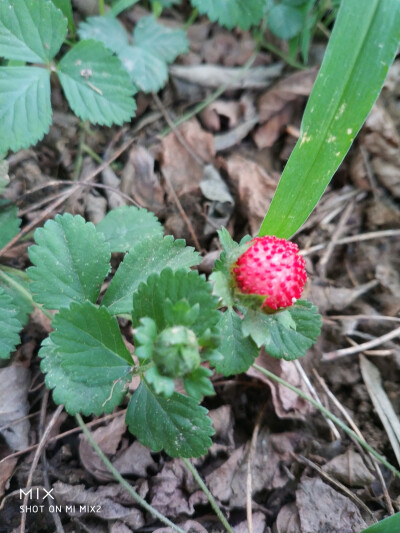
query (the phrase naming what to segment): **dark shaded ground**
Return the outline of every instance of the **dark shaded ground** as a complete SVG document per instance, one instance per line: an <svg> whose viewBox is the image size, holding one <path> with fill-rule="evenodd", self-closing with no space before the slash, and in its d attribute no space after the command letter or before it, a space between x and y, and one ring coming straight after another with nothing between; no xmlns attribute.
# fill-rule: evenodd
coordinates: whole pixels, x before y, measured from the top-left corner
<svg viewBox="0 0 400 533"><path fill-rule="evenodd" d="M249 59L255 46L249 33L228 32L203 21L190 27L191 52L181 60L182 70L173 67L170 83L157 97L138 95L138 115L130 127L105 129L80 124L67 108L59 88L53 88L54 123L49 134L37 147L9 156L11 184L6 195L17 203L25 225L35 220L38 225L57 212L79 213L96 224L109 209L134 202L157 213L167 232L184 238L204 254L201 270L208 274L219 251L215 228L225 225L237 240L247 233L255 234L271 200L282 168L296 141L302 113L317 70L293 72L262 51L253 62L271 76L271 85L254 86L252 67L246 74L248 89L232 88L175 132L160 135L165 126L210 94L213 80L225 66L240 67ZM263 356L259 363L310 394L304 375L310 379L324 404L346 423L344 411L372 447L398 467L400 434L398 429L400 352L397 336L349 354L340 351L378 338L399 328L400 292L400 182L399 93L400 63L394 64L383 92L351 150L314 213L295 237L305 256L310 280L304 296L317 305L323 317L323 332L317 344L301 362L302 367ZM206 400L217 433L208 455L194 461L237 533L246 531L284 533L359 532L364 526L400 508L399 483L387 469L373 464L370 457L341 431L334 433L320 413L294 394L250 371L233 379L215 378L216 397ZM115 483L77 429L74 419L62 412L58 417L42 461L34 472L32 487L51 485L59 505L70 506L70 512L49 513L46 500L31 503L44 506L43 512L27 513L27 532L63 531L68 532L117 533L167 531L136 506L124 490ZM49 321L35 313L22 335L23 342L12 359L12 368L0 368L0 386L10 406L23 412L22 391L27 391L29 424L0 429L0 495L4 496L0 513L0 533L17 531L21 520L19 488L25 486L35 449L21 449L38 443L40 412L45 425L56 409L45 389L36 351L49 330ZM113 416L88 420L101 447L119 470L146 500L176 523L195 532L223 531L204 496L182 462L146 450L125 430L123 405ZM132 138L132 144L109 166L66 200L55 212L47 208L71 185L64 180L84 179ZM1 262L22 269L29 265L26 249L33 242L31 233L6 252ZM205 85L191 81L186 65L203 64ZM253 529L246 522L246 500L251 479ZM126 16L129 24L141 14L137 8ZM374 405L384 407L385 428L380 416ZM12 446L23 451L14 456Z"/></svg>

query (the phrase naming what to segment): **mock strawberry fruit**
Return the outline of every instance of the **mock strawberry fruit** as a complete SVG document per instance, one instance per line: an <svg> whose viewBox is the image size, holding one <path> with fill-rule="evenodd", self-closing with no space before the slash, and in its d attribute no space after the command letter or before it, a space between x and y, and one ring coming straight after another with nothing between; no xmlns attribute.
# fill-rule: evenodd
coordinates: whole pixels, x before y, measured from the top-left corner
<svg viewBox="0 0 400 533"><path fill-rule="evenodd" d="M304 259L299 253L298 246L292 242L272 236L265 236L253 238L249 248L241 255L233 266L232 270L237 289L244 294L251 294L265 296L262 306L266 311L289 307L301 296L307 278Z"/></svg>

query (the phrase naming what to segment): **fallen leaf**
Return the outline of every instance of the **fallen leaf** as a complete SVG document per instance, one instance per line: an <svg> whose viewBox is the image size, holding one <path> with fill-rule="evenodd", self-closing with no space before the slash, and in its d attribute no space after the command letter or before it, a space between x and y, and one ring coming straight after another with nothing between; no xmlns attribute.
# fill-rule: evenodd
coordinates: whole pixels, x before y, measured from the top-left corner
<svg viewBox="0 0 400 533"><path fill-rule="evenodd" d="M25 419L17 423L12 423L15 421L26 416L29 410L28 396L28 392L30 384L30 371L25 367L14 365L0 369L0 427L8 426L0 430L0 433L5 440L8 446L13 450L22 450L29 446L29 433L30 425L29 420Z"/></svg>
<svg viewBox="0 0 400 533"><path fill-rule="evenodd" d="M8 480L12 477L15 468L18 462L18 457L12 457L10 458L6 458L0 462L0 498L2 498L5 492L7 486Z"/></svg>
<svg viewBox="0 0 400 533"><path fill-rule="evenodd" d="M302 533L300 522L299 514L295 503L290 503L283 506L280 510L277 517L276 521L274 525L274 533Z"/></svg>
<svg viewBox="0 0 400 533"><path fill-rule="evenodd" d="M238 101L233 101L217 100L205 107L205 108L199 115L205 127L211 131L216 132L222 129L230 129L236 126L243 113L243 109L241 103Z"/></svg>
<svg viewBox="0 0 400 533"><path fill-rule="evenodd" d="M123 475L134 475L140 477L147 477L149 469L156 472L157 464L152 457L148 448L142 445L139 441L136 441L132 444L112 461L114 467Z"/></svg>
<svg viewBox="0 0 400 533"><path fill-rule="evenodd" d="M185 521L187 522L176 524L187 533L208 533L206 529L200 524L198 522L191 520ZM152 532L154 533L174 533L174 529L167 527L163 527L157 529Z"/></svg>
<svg viewBox="0 0 400 533"><path fill-rule="evenodd" d="M253 533L264 533L265 531L266 519L264 514L260 512L256 512L252 514ZM234 533L248 533L248 524L247 520L240 523L234 527Z"/></svg>
<svg viewBox="0 0 400 533"><path fill-rule="evenodd" d="M347 452L337 456L323 466L322 470L339 481L351 487L362 487L371 484L375 478L365 465L363 458L350 447Z"/></svg>

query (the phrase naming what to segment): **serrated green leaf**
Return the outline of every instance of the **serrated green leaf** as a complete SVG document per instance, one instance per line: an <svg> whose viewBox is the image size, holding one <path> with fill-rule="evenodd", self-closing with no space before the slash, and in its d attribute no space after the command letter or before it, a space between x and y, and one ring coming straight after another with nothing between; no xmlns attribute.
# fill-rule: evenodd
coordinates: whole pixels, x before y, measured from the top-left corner
<svg viewBox="0 0 400 533"><path fill-rule="evenodd" d="M85 21L80 23L78 30L79 38L88 40L91 39L102 42L105 46L114 52L117 53L129 44L128 35L124 27L116 18L109 16L96 16L92 17L88 17Z"/></svg>
<svg viewBox="0 0 400 533"><path fill-rule="evenodd" d="M54 57L59 50L67 32L67 20L50 0L0 0L0 44L1 56L7 59L14 59L34 63L45 63Z"/></svg>
<svg viewBox="0 0 400 533"><path fill-rule="evenodd" d="M39 354L42 359L41 368L46 374L46 385L53 390L53 399L58 404L65 404L67 411L71 414L81 413L98 415L110 412L121 402L133 363L131 356L125 345L116 319L103 307L98 308L89 302L80 304L72 303L69 309L61 309L52 322L54 330L43 343Z"/></svg>
<svg viewBox="0 0 400 533"><path fill-rule="evenodd" d="M60 10L67 19L68 20L68 24L69 30L73 33L75 33L75 26L72 9L71 0L52 0L53 4Z"/></svg>
<svg viewBox="0 0 400 533"><path fill-rule="evenodd" d="M154 16L150 16L142 17L137 24L134 30L133 36L134 44L138 46L157 57L162 59L169 64L174 61L178 55L185 53L189 50L189 43L184 30L168 28L162 24L157 22Z"/></svg>
<svg viewBox="0 0 400 533"><path fill-rule="evenodd" d="M214 271L209 278L213 283L213 294L220 298L221 302L221 306L225 306L232 307L234 303L233 295L229 278L226 274L220 271Z"/></svg>
<svg viewBox="0 0 400 533"><path fill-rule="evenodd" d="M29 295L29 279L25 272L17 269L2 266L0 274L0 288L3 289L5 293L9 295L12 300L13 307L16 313L16 317L20 322L23 327L27 324L29 317L33 310L33 306ZM18 289L18 286L23 288L28 294L25 294Z"/></svg>
<svg viewBox="0 0 400 533"><path fill-rule="evenodd" d="M288 239L298 230L313 210L333 175L345 156L368 114L381 89L389 67L397 53L400 37L400 2L396 0L371 0L363 3L361 10L359 0L347 0L342 2L320 70L304 114L299 141L292 153L282 175L275 195L260 230L260 236L268 234ZM354 30L354 20L357 20L357 31Z"/></svg>
<svg viewBox="0 0 400 533"><path fill-rule="evenodd" d="M50 72L46 69L35 67L0 67L0 121L3 133L7 131L7 135L0 135L0 152L6 152L10 149L16 151L22 148L26 148L40 140L49 129L51 122L50 79Z"/></svg>
<svg viewBox="0 0 400 533"><path fill-rule="evenodd" d="M251 337L259 347L263 346L268 354L274 357L289 360L293 360L305 355L306 351L316 342L321 329L321 316L317 313L317 308L310 303L299 299L293 306L277 313L268 315L261 312L250 309L247 311L242 323L242 330L245 335Z"/></svg>
<svg viewBox="0 0 400 533"><path fill-rule="evenodd" d="M174 240L172 236L168 236L163 238L155 237L139 243L125 256L107 290L102 301L103 305L107 306L112 314L119 314L130 313L132 310L132 296L134 291L136 291L141 282L145 281L151 274L159 272L166 268L170 268L173 270L183 269L188 270L192 266L199 264L201 259L198 253L194 251L194 248L185 246L185 240Z"/></svg>
<svg viewBox="0 0 400 533"><path fill-rule="evenodd" d="M249 367L253 364L255 359L258 355L258 350L256 345L252 339L242 333L242 320L231 307L225 313L221 313L219 325L221 337L221 342L219 346L219 351L223 354L223 359L217 362L215 366L216 371L226 376L238 374L247 371Z"/></svg>
<svg viewBox="0 0 400 533"><path fill-rule="evenodd" d="M102 235L97 232L95 226L78 215L74 216L68 213L63 215L57 215L54 220L47 221L43 227L36 230L34 235L36 244L29 248L29 257L34 266L28 269L27 272L32 282L30 286L34 300L49 309L58 309L69 306L71 302L83 302L88 300L94 303L97 299L103 282L110 269L110 250Z"/></svg>
<svg viewBox="0 0 400 533"><path fill-rule="evenodd" d="M74 113L84 120L103 125L121 124L126 121L130 121L135 112L136 106L133 96L135 92L128 75L117 58L100 42L92 40L86 40L78 43L65 55L58 65L57 72L66 97Z"/></svg>
<svg viewBox="0 0 400 533"><path fill-rule="evenodd" d="M211 293L211 285L196 271L187 272L183 270L173 271L168 267L159 274L153 274L148 277L145 283L141 283L133 295L132 323L134 327L138 326L141 318L146 317L152 318L155 322L159 332L169 327L180 324L175 319L165 312L165 302L169 299L173 305L181 300L186 300L190 307L197 305L199 309L198 320L189 326L199 338L205 331L214 329L219 320L220 315L216 308L217 300Z"/></svg>
<svg viewBox="0 0 400 533"><path fill-rule="evenodd" d="M159 373L158 369L154 366L147 371L145 375L147 382L150 383L156 395L160 395L166 398L170 398L174 392L174 388L175 386L173 377L166 376Z"/></svg>
<svg viewBox="0 0 400 533"><path fill-rule="evenodd" d="M155 452L163 450L172 457L198 457L205 454L212 443L210 438L214 433L210 419L207 415L207 410L191 398L175 393L169 398L158 397L146 384L141 383L131 399L126 413L126 422L131 433L136 436L141 443Z"/></svg>
<svg viewBox="0 0 400 533"><path fill-rule="evenodd" d="M166 63L160 58L155 56L146 50L138 46L127 46L119 52L118 56L134 84L138 89L144 92L157 92L164 86L168 78L168 71Z"/></svg>
<svg viewBox="0 0 400 533"><path fill-rule="evenodd" d="M207 15L210 20L216 22L230 29L236 27L247 30L253 25L257 25L263 17L265 0L203 0L191 0L191 4L198 9L200 13Z"/></svg>
<svg viewBox="0 0 400 533"><path fill-rule="evenodd" d="M154 214L144 208L140 209L134 206L123 206L112 210L105 217L97 226L97 231L103 234L110 246L111 252L126 252L130 250L141 241L146 240L154 236L162 237L163 233L163 227Z"/></svg>
<svg viewBox="0 0 400 533"><path fill-rule="evenodd" d="M17 215L18 211L17 207L4 202L5 201L0 201L0 249L4 247L10 240L18 234L21 222Z"/></svg>
<svg viewBox="0 0 400 533"><path fill-rule="evenodd" d="M267 20L268 26L273 34L284 40L288 40L299 34L303 28L304 20L303 14L297 9L288 5L282 4L277 4L269 11Z"/></svg>
<svg viewBox="0 0 400 533"><path fill-rule="evenodd" d="M20 343L20 338L19 334L22 328L22 325L17 317L17 313L12 300L10 296L0 287L0 359L5 359L9 357L10 353L14 351L16 346Z"/></svg>
<svg viewBox="0 0 400 533"><path fill-rule="evenodd" d="M183 381L185 389L188 395L200 402L203 396L210 396L215 394L215 390L209 378L214 374L210 369L203 367L199 367L190 374L183 377Z"/></svg>

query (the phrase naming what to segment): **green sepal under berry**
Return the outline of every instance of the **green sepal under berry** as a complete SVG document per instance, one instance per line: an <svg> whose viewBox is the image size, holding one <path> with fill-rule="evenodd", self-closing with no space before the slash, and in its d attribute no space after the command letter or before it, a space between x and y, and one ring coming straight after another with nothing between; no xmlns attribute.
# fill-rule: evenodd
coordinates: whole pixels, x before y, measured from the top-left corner
<svg viewBox="0 0 400 533"><path fill-rule="evenodd" d="M78 215L74 216L66 213L46 222L44 227L36 230L34 236L37 245L31 246L28 251L30 259L34 266L26 270L31 280L31 290L34 300L49 309L58 309L69 306L71 302L83 302L88 300L94 303L97 299L103 282L110 269L110 248L103 235L97 232L95 226Z"/></svg>
<svg viewBox="0 0 400 533"><path fill-rule="evenodd" d="M242 331L245 336L250 336L259 347L263 346L268 354L274 357L289 360L293 360L305 355L306 351L316 342L321 329L322 320L315 306L304 300L298 300L294 305L282 311L272 314L268 314L252 309L244 310L245 316L242 322Z"/></svg>
<svg viewBox="0 0 400 533"><path fill-rule="evenodd" d="M233 308L228 308L225 313L221 313L221 316L219 324L221 337L221 342L219 346L219 350L224 358L215 365L216 371L226 376L238 374L247 371L250 366L254 363L259 351L255 342L250 337L243 334L242 329L242 320Z"/></svg>
<svg viewBox="0 0 400 533"><path fill-rule="evenodd" d="M0 359L4 359L8 358L15 348L20 342L20 338L19 334L22 328L22 324L17 317L17 312L14 306L12 298L0 287Z"/></svg>
<svg viewBox="0 0 400 533"><path fill-rule="evenodd" d="M142 382L131 399L127 409L126 420L129 430L144 445L149 447L153 452L160 452L163 448L170 457L198 457L204 455L212 444L211 437L214 433L210 419L207 415L207 410L201 406L193 399L175 392L169 399L156 395L146 383Z"/></svg>
<svg viewBox="0 0 400 533"><path fill-rule="evenodd" d="M182 269L187 270L201 261L199 254L191 247L186 246L183 239L176 240L171 236L164 237L154 236L138 243L125 256L107 290L102 301L103 305L107 306L112 314L130 313L132 309L132 295L137 289L141 282L145 282L150 275L161 271L166 268L174 270ZM137 321L135 327L139 326Z"/></svg>
<svg viewBox="0 0 400 533"><path fill-rule="evenodd" d="M209 279L213 282L213 293L221 300L221 305L229 307L234 306L235 296L234 285L231 273L231 267L236 261L248 248L250 244L251 237L247 235L238 244L233 240L226 228L222 228L218 233L223 250L215 263L214 270Z"/></svg>
<svg viewBox="0 0 400 533"><path fill-rule="evenodd" d="M134 363L125 345L116 319L103 307L98 308L90 302L72 303L69 309L63 308L54 318L52 324L54 330L43 343L39 355L42 359L41 368L46 375L46 385L53 390L54 401L58 404L65 404L67 411L71 414L81 413L98 415L111 412L121 401L125 392L125 387L130 378L130 372Z"/></svg>

